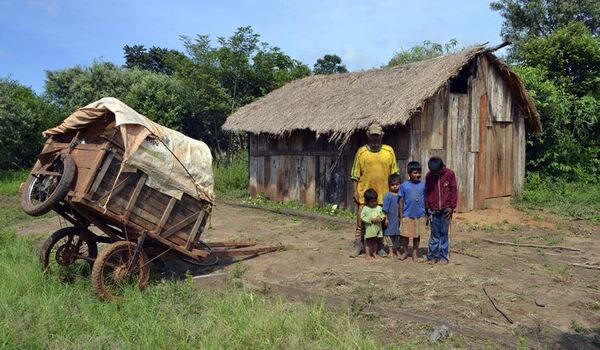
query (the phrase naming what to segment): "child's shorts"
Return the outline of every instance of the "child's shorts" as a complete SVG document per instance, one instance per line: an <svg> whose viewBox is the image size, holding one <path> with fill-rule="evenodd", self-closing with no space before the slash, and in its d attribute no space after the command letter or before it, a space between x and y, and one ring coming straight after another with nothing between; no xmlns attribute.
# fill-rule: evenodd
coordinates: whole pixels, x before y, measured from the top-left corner
<svg viewBox="0 0 600 350"><path fill-rule="evenodd" d="M400 235L384 235L384 242L386 246L391 247L394 249L399 249L400 247Z"/></svg>
<svg viewBox="0 0 600 350"><path fill-rule="evenodd" d="M404 237L413 238L418 238L426 232L426 227L427 217L413 218L403 217L401 222L401 226L400 235Z"/></svg>

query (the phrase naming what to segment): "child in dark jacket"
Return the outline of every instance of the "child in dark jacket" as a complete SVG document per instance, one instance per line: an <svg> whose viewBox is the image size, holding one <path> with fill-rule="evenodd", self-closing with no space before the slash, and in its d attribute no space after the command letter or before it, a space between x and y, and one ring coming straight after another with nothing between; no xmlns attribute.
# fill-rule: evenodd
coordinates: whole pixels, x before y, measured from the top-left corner
<svg viewBox="0 0 600 350"><path fill-rule="evenodd" d="M430 225L431 231L429 243L428 257L429 263L435 263L448 264L448 259L449 243L448 234L450 222L454 211L457 205L457 189L456 178L454 172L445 166L441 158L437 157L432 157L428 162L429 171L426 176L425 183L425 204L430 220Z"/></svg>

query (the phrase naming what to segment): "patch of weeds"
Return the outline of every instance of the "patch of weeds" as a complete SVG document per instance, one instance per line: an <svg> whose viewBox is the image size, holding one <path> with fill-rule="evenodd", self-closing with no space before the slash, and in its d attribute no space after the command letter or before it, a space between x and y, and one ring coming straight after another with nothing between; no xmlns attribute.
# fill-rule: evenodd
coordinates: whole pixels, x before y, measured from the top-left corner
<svg viewBox="0 0 600 350"><path fill-rule="evenodd" d="M369 282L368 284L359 286L355 288L354 292L354 296L355 295L359 297L359 299L364 300L365 304L371 304L375 298L375 286L373 283Z"/></svg>
<svg viewBox="0 0 600 350"><path fill-rule="evenodd" d="M553 280L557 282L563 283L567 283L570 279L571 275L570 272L571 272L570 268L566 265L551 265L545 264L544 266L548 268L553 275Z"/></svg>
<svg viewBox="0 0 600 350"><path fill-rule="evenodd" d="M355 299L352 299L350 306L350 314L355 317L359 315L364 309L364 305L360 303Z"/></svg>
<svg viewBox="0 0 600 350"><path fill-rule="evenodd" d="M582 220L600 221L600 181L582 181L584 180L574 181L553 177L547 177L543 176L538 173L531 172L527 174L523 197L521 200L515 201L514 205L519 209L541 210L565 217Z"/></svg>
<svg viewBox="0 0 600 350"><path fill-rule="evenodd" d="M549 237L545 239L545 243L548 245L556 245L562 241L562 239L558 239L553 237Z"/></svg>
<svg viewBox="0 0 600 350"><path fill-rule="evenodd" d="M590 301L585 303L586 308L592 310L596 311L600 310L600 302L594 301Z"/></svg>
<svg viewBox="0 0 600 350"><path fill-rule="evenodd" d="M332 231L336 231L340 230L341 227L340 224L333 222L329 222L327 221L323 223L323 229L325 230Z"/></svg>
<svg viewBox="0 0 600 350"><path fill-rule="evenodd" d="M571 326L570 324L571 329L575 331L577 333L581 333L585 331L585 327L577 322L576 320L572 319L571 322Z"/></svg>
<svg viewBox="0 0 600 350"><path fill-rule="evenodd" d="M239 262L237 263L236 263L234 267L231 271L231 276L235 279L240 279L248 269L249 268Z"/></svg>
<svg viewBox="0 0 600 350"><path fill-rule="evenodd" d="M520 336L518 340L518 344L517 345L518 349L529 349L528 344L528 338L524 336Z"/></svg>
<svg viewBox="0 0 600 350"><path fill-rule="evenodd" d="M513 232L516 232L520 230L521 228L521 226L517 224L510 224L509 226L509 230Z"/></svg>
<svg viewBox="0 0 600 350"><path fill-rule="evenodd" d="M479 240L475 239L469 239L465 240L461 240L456 242L453 242L453 249L455 249L459 251L462 251L467 252L471 250L475 247L479 245Z"/></svg>
<svg viewBox="0 0 600 350"><path fill-rule="evenodd" d="M486 232L487 233L496 233L502 230L496 225L486 225L488 224L481 226L482 231Z"/></svg>
<svg viewBox="0 0 600 350"><path fill-rule="evenodd" d="M13 195L17 195L19 188L22 183L26 181L30 171L28 170L12 170L8 171L0 171L0 194Z"/></svg>

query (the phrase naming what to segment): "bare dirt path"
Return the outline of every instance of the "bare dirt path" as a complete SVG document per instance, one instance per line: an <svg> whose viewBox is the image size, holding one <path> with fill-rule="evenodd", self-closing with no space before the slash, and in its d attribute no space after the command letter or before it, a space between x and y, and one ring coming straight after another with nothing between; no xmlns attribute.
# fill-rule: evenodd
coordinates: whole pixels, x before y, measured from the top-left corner
<svg viewBox="0 0 600 350"><path fill-rule="evenodd" d="M542 344L550 348L600 348L600 271L569 266L568 263L600 263L600 228L595 223L562 219L539 212L525 213L510 208L489 210L457 215L452 225L451 263L445 266L384 258L371 262L349 257L353 228L351 222L344 224L283 215L265 211L220 204L215 207L211 228L204 235L206 240L255 239L266 244L282 242L287 249L240 262L247 269L242 278L254 284L263 281L324 296L350 300L357 314L371 306L373 310L389 309L388 316L373 311L369 317L371 328L389 342L424 344L434 325L401 316L409 313L476 330L480 329L518 339L528 346ZM22 233L50 232L60 227L57 217L29 221L15 226ZM456 345L471 347L499 346L502 341L482 332L481 336L455 335ZM520 243L567 246L581 249L581 252L502 246L483 242L483 238ZM515 322L511 325L494 307L483 291L484 286L495 302ZM422 237L422 247L426 247L427 237ZM396 317L390 317L395 310L401 310ZM460 251L477 257L462 255ZM230 264L225 270L236 268Z"/></svg>

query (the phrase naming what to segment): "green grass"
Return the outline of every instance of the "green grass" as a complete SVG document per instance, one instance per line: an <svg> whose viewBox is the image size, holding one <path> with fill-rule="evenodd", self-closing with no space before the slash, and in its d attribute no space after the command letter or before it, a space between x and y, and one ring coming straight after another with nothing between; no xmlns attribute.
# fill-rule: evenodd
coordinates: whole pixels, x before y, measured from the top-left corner
<svg viewBox="0 0 600 350"><path fill-rule="evenodd" d="M45 276L41 273L38 260L40 238L17 235L10 225L25 218L12 210L0 209L0 294L0 349L141 349L294 348L380 348L381 344L357 325L358 321L349 314L331 312L318 303L292 303L270 295L266 295L228 285L218 292L199 291L193 288L191 277L182 281L170 280L153 281L143 293L133 289L127 290L124 299L116 302L104 302L94 294L88 277L79 276L67 283L60 283L57 275Z"/></svg>
<svg viewBox="0 0 600 350"><path fill-rule="evenodd" d="M18 171L0 171L0 194L14 195L18 193L19 188L20 184L26 181L30 170L20 170Z"/></svg>
<svg viewBox="0 0 600 350"><path fill-rule="evenodd" d="M547 211L558 215L576 219L586 219L596 221L600 221L600 182L569 182L563 179L558 179L542 177L535 173L529 173L526 180L523 199L516 202L515 205L523 209L535 209Z"/></svg>
<svg viewBox="0 0 600 350"><path fill-rule="evenodd" d="M213 169L215 181L215 190L219 196L226 196L231 198L242 197L247 194L248 184L248 155L247 150L235 156L229 161L214 162Z"/></svg>

